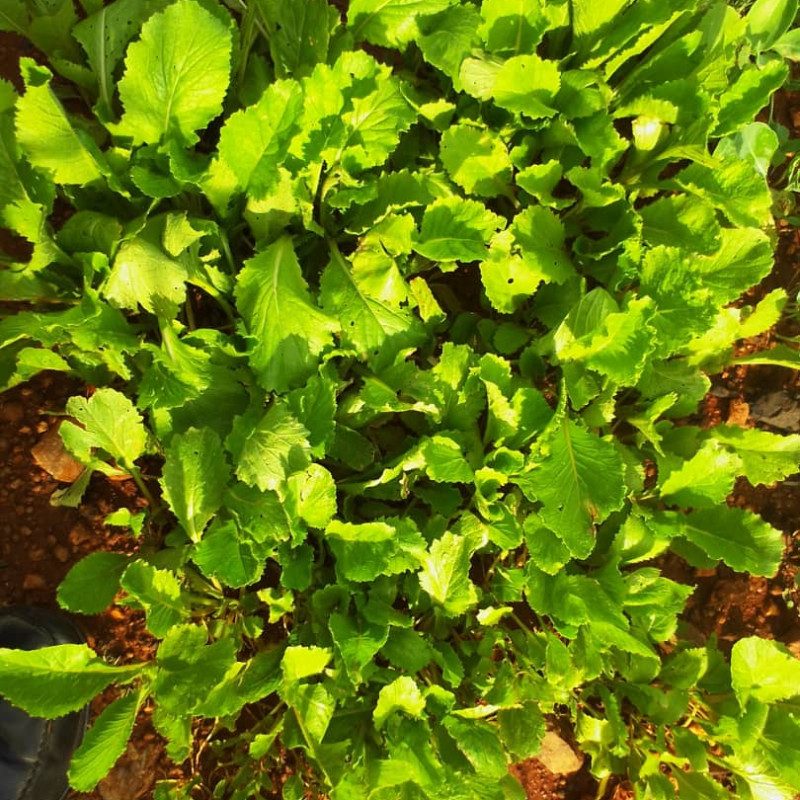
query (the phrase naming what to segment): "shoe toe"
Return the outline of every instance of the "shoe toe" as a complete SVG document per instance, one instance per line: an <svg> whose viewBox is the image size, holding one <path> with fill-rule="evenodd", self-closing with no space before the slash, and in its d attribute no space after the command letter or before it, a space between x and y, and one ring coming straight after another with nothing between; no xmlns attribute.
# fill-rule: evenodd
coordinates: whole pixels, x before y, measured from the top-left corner
<svg viewBox="0 0 800 800"><path fill-rule="evenodd" d="M68 788L66 774L72 754L80 743L88 721L88 708L54 720L35 718L0 698L0 800L61 800ZM65 643L81 643L85 640L78 630L67 620L43 609L27 608L0 609L0 648L31 650Z"/></svg>

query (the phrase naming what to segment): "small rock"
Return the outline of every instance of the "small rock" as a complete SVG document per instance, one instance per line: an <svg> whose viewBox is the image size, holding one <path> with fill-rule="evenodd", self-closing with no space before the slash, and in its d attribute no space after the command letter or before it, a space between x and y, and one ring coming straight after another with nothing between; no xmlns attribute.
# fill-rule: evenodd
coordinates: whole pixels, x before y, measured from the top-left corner
<svg viewBox="0 0 800 800"><path fill-rule="evenodd" d="M761 396L753 403L751 409L753 417L757 420L768 424L779 429L794 432L800 431L800 408L787 391L780 391Z"/></svg>
<svg viewBox="0 0 800 800"><path fill-rule="evenodd" d="M32 449L32 454L36 464L47 472L58 481L66 483L74 483L83 471L85 467L72 457L66 450L57 428L51 428Z"/></svg>
<svg viewBox="0 0 800 800"><path fill-rule="evenodd" d="M30 560L34 562L38 562L43 560L45 556L45 552L44 548L39 547L35 547L30 549L28 554Z"/></svg>
<svg viewBox="0 0 800 800"><path fill-rule="evenodd" d="M98 786L99 792L103 800L137 800L147 793L155 782L155 766L158 760L159 752L155 744L140 742L137 747L133 742L129 742L125 752L109 774Z"/></svg>
<svg viewBox="0 0 800 800"><path fill-rule="evenodd" d="M22 419L24 415L24 409L22 403L3 403L0 407L0 419L6 422L13 424L19 423Z"/></svg>
<svg viewBox="0 0 800 800"><path fill-rule="evenodd" d="M45 579L40 575L36 573L28 573L23 580L23 590L33 590L44 589L46 585Z"/></svg>
<svg viewBox="0 0 800 800"><path fill-rule="evenodd" d="M583 764L583 757L578 755L556 732L548 731L543 738L540 751L536 758L551 772L557 775L567 775L578 771Z"/></svg>
<svg viewBox="0 0 800 800"><path fill-rule="evenodd" d="M69 534L69 541L74 546L78 546L89 540L91 537L91 533L86 526L79 522L72 529Z"/></svg>
<svg viewBox="0 0 800 800"><path fill-rule="evenodd" d="M750 416L750 408L749 404L738 399L733 399L730 403L727 424L746 427Z"/></svg>
<svg viewBox="0 0 800 800"><path fill-rule="evenodd" d="M61 563L66 563L70 558L70 552L67 548L62 545L59 545L54 548L54 554L56 559Z"/></svg>

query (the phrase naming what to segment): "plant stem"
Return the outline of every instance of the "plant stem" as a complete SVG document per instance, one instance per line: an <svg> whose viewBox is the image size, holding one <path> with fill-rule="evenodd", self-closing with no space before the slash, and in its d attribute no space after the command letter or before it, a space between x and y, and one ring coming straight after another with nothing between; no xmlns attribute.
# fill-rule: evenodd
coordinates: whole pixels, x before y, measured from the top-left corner
<svg viewBox="0 0 800 800"><path fill-rule="evenodd" d="M158 513L161 509L161 505L156 499L147 486L138 467L132 466L129 471L141 494L147 501L151 509L151 513L154 514Z"/></svg>

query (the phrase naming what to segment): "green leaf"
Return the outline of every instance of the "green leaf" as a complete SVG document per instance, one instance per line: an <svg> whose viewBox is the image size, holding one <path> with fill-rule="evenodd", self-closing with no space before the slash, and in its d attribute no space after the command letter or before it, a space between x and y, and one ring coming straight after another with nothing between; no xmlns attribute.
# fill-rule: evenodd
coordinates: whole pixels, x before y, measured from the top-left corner
<svg viewBox="0 0 800 800"><path fill-rule="evenodd" d="M533 295L546 277L539 268L534 252L532 259L525 250L522 255L515 253L515 240L512 231L502 231L493 238L488 257L480 263L481 279L488 298L494 308L503 313L513 313Z"/></svg>
<svg viewBox="0 0 800 800"><path fill-rule="evenodd" d="M656 300L657 307L650 323L658 333L660 344L672 352L689 343L695 335L704 333L712 326L715 310L710 297L710 291L704 287L695 265L697 257L679 249L668 247L656 247L648 250L644 257L641 276L641 290Z"/></svg>
<svg viewBox="0 0 800 800"><path fill-rule="evenodd" d="M761 231L754 228L722 228L721 246L715 254L706 257L694 258L694 269L703 287L708 289L716 302L720 305L724 305L738 298L740 294L755 285L768 275L772 267L773 259L772 249L767 236Z"/></svg>
<svg viewBox="0 0 800 800"><path fill-rule="evenodd" d="M31 164L51 172L55 181L64 184L84 185L102 177L97 161L102 157L91 138L80 134L70 121L64 109L51 89L50 82L52 74L47 68L38 66L32 59L25 58L20 61L27 90L17 103L16 129L18 142Z"/></svg>
<svg viewBox="0 0 800 800"><path fill-rule="evenodd" d="M662 483L660 492L669 504L677 504L696 508L718 506L732 490L736 477L742 473L742 459L736 454L731 452L712 439L702 445L695 455L670 471Z"/></svg>
<svg viewBox="0 0 800 800"><path fill-rule="evenodd" d="M733 162L737 159L752 164L760 176L766 179L773 158L779 146L779 140L775 131L763 122L754 122L740 128L736 133L724 138L719 144L715 152L715 157Z"/></svg>
<svg viewBox="0 0 800 800"><path fill-rule="evenodd" d="M389 637L386 643L379 652L393 665L413 674L427 666L433 658L433 650L421 634L413 630L391 626L389 630Z"/></svg>
<svg viewBox="0 0 800 800"><path fill-rule="evenodd" d="M452 80L456 91L461 89L459 77L460 66L465 58L469 55L476 40L476 32L479 22L478 10L469 5L454 5L436 14L418 17L418 26L421 34L416 41L426 61L443 72Z"/></svg>
<svg viewBox="0 0 800 800"><path fill-rule="evenodd" d="M68 450L84 463L92 462L94 449L99 449L114 459L125 469L130 470L138 458L144 454L146 442L146 434L141 417L129 399L116 390L103 388L96 391L88 400L81 397L71 397L67 403L67 414L75 419L82 427L67 420L58 429Z"/></svg>
<svg viewBox="0 0 800 800"><path fill-rule="evenodd" d="M401 48L418 37L417 18L421 15L435 14L455 4L455 0L352 0L348 8L348 25L356 41L365 40L384 47Z"/></svg>
<svg viewBox="0 0 800 800"><path fill-rule="evenodd" d="M198 140L197 131L203 129L220 114L228 85L232 45L230 29L220 19L193 0L179 0L161 13L153 15L142 27L139 39L129 46L125 61L125 73L119 83L119 96L125 111L120 122L112 128L114 135L131 137L135 144L161 142L169 138L176 139L181 145L190 145Z"/></svg>
<svg viewBox="0 0 800 800"><path fill-rule="evenodd" d="M97 10L73 27L72 34L82 47L98 85L99 98L98 111L102 119L111 120L114 115L113 103L114 81L114 73L125 52L125 49L132 38L137 35L142 24L154 11L160 11L168 4L168 0L116 0Z"/></svg>
<svg viewBox="0 0 800 800"><path fill-rule="evenodd" d="M226 441L226 446L234 455L236 477L251 486L256 486L263 491L281 489L285 480L290 473L305 469L310 462L308 432L289 411L284 403L275 402L263 416L259 414L254 418L249 414L238 417L234 423L234 430Z"/></svg>
<svg viewBox="0 0 800 800"><path fill-rule="evenodd" d="M612 21L619 22L618 17L628 4L623 0L613 0L607 4L600 6L590 0L576 0L573 12L573 23L576 36L583 38L595 37L604 32Z"/></svg>
<svg viewBox="0 0 800 800"><path fill-rule="evenodd" d="M322 684L292 684L284 690L286 701L292 708L302 730L303 739L311 748L312 753L316 753L317 748L324 738L336 707L336 700Z"/></svg>
<svg viewBox="0 0 800 800"><path fill-rule="evenodd" d="M755 429L746 429L734 426L721 425L714 427L711 435L714 440L731 449L742 459L742 472L753 485L762 484L771 484L784 479L797 472L800 464L800 434L781 435Z"/></svg>
<svg viewBox="0 0 800 800"><path fill-rule="evenodd" d="M413 718L421 718L425 708L425 701L415 681L410 676L402 676L387 685L381 688L373 714L374 723L377 730L381 730L389 716L400 710Z"/></svg>
<svg viewBox="0 0 800 800"><path fill-rule="evenodd" d="M770 773L777 778L776 782L788 784L788 796L793 798L796 794L800 781L800 747L798 747L798 736L800 732L800 724L795 716L781 709L771 709L768 715L766 724L761 732L759 739L759 750L764 753L771 767Z"/></svg>
<svg viewBox="0 0 800 800"><path fill-rule="evenodd" d="M751 512L735 508L719 507L694 511L686 515L675 512L663 512L656 517L659 529L663 526L666 531L672 526L672 535L679 534L714 559L723 561L735 570L761 576L770 577L775 573L780 563L783 550L782 533Z"/></svg>
<svg viewBox="0 0 800 800"><path fill-rule="evenodd" d="M594 526L605 520L610 513L621 508L625 496L624 465L615 447L569 419L563 419L548 438L546 451L532 461L533 470L514 479L529 498L544 504L539 514L543 522L563 540L575 558L584 558L589 555L594 547Z"/></svg>
<svg viewBox="0 0 800 800"><path fill-rule="evenodd" d="M561 85L560 75L556 62L543 59L534 54L514 56L505 61L490 79L476 80L475 68L476 60L471 58L463 63L461 73L461 79L467 91L480 99L493 99L497 105L509 111L521 114L532 119L548 118L555 115L556 109L552 105Z"/></svg>
<svg viewBox="0 0 800 800"><path fill-rule="evenodd" d="M538 515L532 514L526 518L524 525L524 533L526 545L531 559L537 568L550 575L556 575L571 559L571 553L562 540L552 531L544 525Z"/></svg>
<svg viewBox="0 0 800 800"><path fill-rule="evenodd" d="M235 293L238 309L244 319L249 336L249 358L262 386L269 391L285 391L311 375L321 351L332 342L332 333L338 326L312 303L290 237L284 236L265 250L247 261L238 276Z"/></svg>
<svg viewBox="0 0 800 800"><path fill-rule="evenodd" d="M565 233L563 224L557 216L550 210L533 206L526 209L515 217L510 229L518 246L523 260L530 268L539 272L545 282L563 283L575 273L565 249Z"/></svg>
<svg viewBox="0 0 800 800"><path fill-rule="evenodd" d="M397 550L397 528L385 522L377 522L358 524L349 523L333 520L326 528L326 537L335 556L337 569L346 579L356 581L372 581L389 569L393 557Z"/></svg>
<svg viewBox="0 0 800 800"><path fill-rule="evenodd" d="M746 17L748 39L756 51L765 51L786 32L795 20L798 9L797 0L756 0L750 8Z"/></svg>
<svg viewBox="0 0 800 800"><path fill-rule="evenodd" d="M695 195L724 213L732 223L744 227L765 227L771 223L771 195L764 176L758 174L757 167L747 155L735 152L734 144L717 148L714 155L720 160L714 168L694 163L674 177L674 184ZM732 141L733 137L726 137L725 142Z"/></svg>
<svg viewBox="0 0 800 800"><path fill-rule="evenodd" d="M389 338L401 334L412 329L413 319L400 304L407 302L407 292L399 274L399 286L387 280L373 289L373 276L391 278L396 268L393 260L382 249L368 266L373 270L372 274L364 270L365 262L361 260L352 263L345 259L337 248L332 248L330 261L321 278L321 300L326 312L340 320L344 340L355 346L363 356L377 349Z"/></svg>
<svg viewBox="0 0 800 800"><path fill-rule="evenodd" d="M373 73L376 86L375 90L364 97L352 92L351 109L341 117L346 130L344 142L336 156L341 156L342 165L351 173L355 174L369 168L382 165L399 144L401 132L408 130L417 117L415 112L401 91L401 85L386 67L370 59L370 68Z"/></svg>
<svg viewBox="0 0 800 800"><path fill-rule="evenodd" d="M90 793L124 753L133 728L142 699L141 692L134 692L113 702L103 710L85 736L80 746L75 752L71 761L68 774L70 786L77 791Z"/></svg>
<svg viewBox="0 0 800 800"><path fill-rule="evenodd" d="M258 582L264 570L264 561L259 548L253 546L247 538L243 537L235 523L230 520L219 524L212 523L208 531L194 549L192 559L206 576L217 578L227 586L233 588L239 588Z"/></svg>
<svg viewBox="0 0 800 800"><path fill-rule="evenodd" d="M534 164L518 171L515 177L515 184L540 202L541 205L557 209L568 206L573 204L574 200L555 198L552 193L563 177L563 167L558 161L552 160L542 164Z"/></svg>
<svg viewBox="0 0 800 800"><path fill-rule="evenodd" d="M512 56L533 54L548 25L545 10L539 0L483 0L481 7L481 16L483 20L479 32L489 52Z"/></svg>
<svg viewBox="0 0 800 800"><path fill-rule="evenodd" d="M28 23L28 14L24 0L10 0L0 11L0 30L9 31L25 36Z"/></svg>
<svg viewBox="0 0 800 800"><path fill-rule="evenodd" d="M367 666L382 647L386 644L389 633L388 625L378 625L367 620L360 616L356 617L334 613L329 617L328 624L334 644L344 663L348 674L353 682L357 684L361 682L361 671Z"/></svg>
<svg viewBox="0 0 800 800"><path fill-rule="evenodd" d="M637 382L654 347L652 332L649 323L653 309L652 301L646 298L631 300L627 309L615 313L613 300L598 311L598 294L604 290L597 289L584 296L558 329L555 336L555 347L559 360L583 365L605 375L622 385L629 385Z"/></svg>
<svg viewBox="0 0 800 800"><path fill-rule="evenodd" d="M278 690L281 678L280 665L282 649L263 650L247 661L236 661L228 670L223 679L219 680L206 697L196 708L197 713L207 717L220 717L235 714L247 704L257 702Z"/></svg>
<svg viewBox="0 0 800 800"><path fill-rule="evenodd" d="M734 364L760 364L784 367L790 369L800 369L800 351L788 345L779 344L769 350L761 351L736 358L731 362Z"/></svg>
<svg viewBox="0 0 800 800"><path fill-rule="evenodd" d="M643 221L642 236L651 246L677 246L693 252L711 254L718 250L720 243L720 231L713 208L706 203L687 195L672 195L659 199L638 211Z"/></svg>
<svg viewBox="0 0 800 800"><path fill-rule="evenodd" d="M444 719L443 724L448 733L453 737L459 749L466 757L475 770L477 774L496 779L502 778L508 772L508 765L506 755L494 729L490 724L477 720L464 720L449 716Z"/></svg>
<svg viewBox="0 0 800 800"><path fill-rule="evenodd" d="M773 43L772 49L784 58L794 61L800 60L800 29L791 29L777 41Z"/></svg>
<svg viewBox="0 0 800 800"><path fill-rule="evenodd" d="M432 543L419 575L420 586L442 610L446 616L458 616L465 613L477 604L478 598L476 588L469 577L470 559L474 548L466 537L447 531L443 536Z"/></svg>
<svg viewBox="0 0 800 800"><path fill-rule="evenodd" d="M336 408L336 385L329 375L312 376L304 387L292 391L287 397L290 410L309 432L308 438L313 455L317 457L323 456L335 431L334 416Z"/></svg>
<svg viewBox="0 0 800 800"><path fill-rule="evenodd" d="M256 5L264 14L271 28L269 38L270 52L279 76L291 75L297 77L309 74L315 65L326 60L332 30L338 21L338 13L324 0L258 0Z"/></svg>
<svg viewBox="0 0 800 800"><path fill-rule="evenodd" d="M179 764L186 760L192 752L192 722L191 717L170 714L160 705L153 708L153 725L156 731L167 740L166 747L167 754L172 761Z"/></svg>
<svg viewBox="0 0 800 800"><path fill-rule="evenodd" d="M472 483L475 477L472 469L462 454L464 448L457 440L446 435L436 435L424 441L421 452L425 460L425 472L435 482L462 483Z"/></svg>
<svg viewBox="0 0 800 800"><path fill-rule="evenodd" d="M145 610L147 628L154 636L162 638L175 626L189 615L189 609L181 596L180 581L171 571L158 569L143 561L138 560L129 565L122 576L121 587Z"/></svg>
<svg viewBox="0 0 800 800"><path fill-rule="evenodd" d="M427 208L424 215L420 233L414 246L414 250L430 260L443 262L460 261L469 262L482 260L486 254L486 247L493 233L504 225L501 218L489 211L481 204L475 201L452 197L439 200Z"/></svg>
<svg viewBox="0 0 800 800"><path fill-rule="evenodd" d="M469 194L485 197L494 197L508 193L512 174L512 165L505 144L489 130L463 124L449 127L442 135L440 149L440 157L444 166L451 178Z"/></svg>
<svg viewBox="0 0 800 800"><path fill-rule="evenodd" d="M659 674L659 678L676 688L690 688L696 685L700 679L704 676L708 669L709 664L708 651L703 648L691 648L677 653L664 662L664 666Z"/></svg>
<svg viewBox="0 0 800 800"><path fill-rule="evenodd" d="M25 710L32 715L51 719L80 710L98 694L113 682L128 682L139 676L145 668L141 664L113 667L101 659L86 645L68 644L27 651L23 650L0 648L0 679L3 695L7 700Z"/></svg>
<svg viewBox="0 0 800 800"><path fill-rule="evenodd" d="M767 61L762 67L752 67L743 71L738 79L720 96L716 128L712 131L715 137L733 133L741 126L752 121L760 109L767 105L772 94L784 84L788 71L786 65L779 59Z"/></svg>
<svg viewBox="0 0 800 800"><path fill-rule="evenodd" d="M294 81L277 81L268 87L257 103L237 112L228 118L220 133L219 151L220 157L230 168L235 175L240 186L256 199L264 198L277 184L280 177L279 168L283 163L293 136L297 132L303 97L299 84ZM305 8L307 4L295 2L295 6Z"/></svg>
<svg viewBox="0 0 800 800"><path fill-rule="evenodd" d="M230 472L219 436L210 428L192 429L173 437L165 451L165 461L160 482L164 498L191 540L195 543L199 541L207 524L219 509L230 478Z"/></svg>
<svg viewBox="0 0 800 800"><path fill-rule="evenodd" d="M114 306L134 311L141 307L150 312L162 316L174 316L178 305L184 301L186 293L185 283L189 277L186 265L180 261L168 256L161 248L141 236L122 243L117 251L112 270L103 290L103 294Z"/></svg>
<svg viewBox="0 0 800 800"><path fill-rule="evenodd" d="M284 652L281 664L284 682L290 684L321 673L325 670L333 655L331 649L318 647L290 646Z"/></svg>
<svg viewBox="0 0 800 800"><path fill-rule="evenodd" d="M537 704L533 702L525 702L518 708L501 709L497 714L500 730L500 736L504 745L510 754L519 761L534 757L539 754L542 739L546 730L545 720Z"/></svg>
<svg viewBox="0 0 800 800"><path fill-rule="evenodd" d="M129 561L128 556L118 553L98 551L90 554L79 561L72 567L58 587L57 595L59 604L62 608L76 613L91 614L101 613L112 604L120 586L120 579Z"/></svg>
<svg viewBox="0 0 800 800"><path fill-rule="evenodd" d="M750 637L739 640L734 644L731 654L731 678L733 689L743 710L752 699L764 703L772 703L790 698L800 694L800 662L795 658L779 643L756 637Z"/></svg>
<svg viewBox="0 0 800 800"><path fill-rule="evenodd" d="M336 485L331 473L319 464L312 464L304 472L291 475L288 481L288 490L289 496L294 505L295 513L309 525L315 528L324 529L335 515L337 510Z"/></svg>
<svg viewBox="0 0 800 800"><path fill-rule="evenodd" d="M152 692L167 712L175 716L184 716L201 707L207 701L210 694L223 680L236 663L237 643L230 637L220 639L212 644L207 644L208 634L204 627L190 624L177 625L167 632L159 646L156 658L158 669Z"/></svg>

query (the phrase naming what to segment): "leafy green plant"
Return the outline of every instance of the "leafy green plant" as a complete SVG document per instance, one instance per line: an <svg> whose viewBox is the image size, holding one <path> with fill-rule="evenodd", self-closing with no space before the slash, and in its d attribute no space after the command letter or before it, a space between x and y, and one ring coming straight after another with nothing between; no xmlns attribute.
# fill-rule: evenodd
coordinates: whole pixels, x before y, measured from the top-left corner
<svg viewBox="0 0 800 800"><path fill-rule="evenodd" d="M660 574L657 557L671 550L694 564L772 575L784 549L781 534L752 512L724 505L737 477L771 485L798 470L800 438L724 425L708 431L686 422L738 340L772 327L788 298L778 289L750 308L729 305L770 271L773 247L763 125L752 120L788 75L755 13L789 10L791 3L757 3L746 17L716 1L351 0L345 19L323 0L176 0L83 0L83 20L67 0L12 1L0 17L47 54L49 68L22 58L24 93L0 83L0 205L3 224L31 244L31 258L0 271L1 296L27 305L0 322L0 382L8 388L44 369L73 373L99 389L69 401L61 438L87 470L61 501L76 502L93 472L131 475L150 502L146 519L112 515L142 540L137 556L97 552L75 565L58 591L65 609L94 614L116 600L143 610L159 648L153 663L111 667L85 646L0 653L2 693L35 714L74 711L113 682L124 691L97 720L73 762L69 778L76 789L92 789L123 751L140 706L154 700L154 722L177 762L191 754L193 719L212 718L228 776L210 790L217 797L250 798L271 790L270 763L291 753L284 797L324 793L335 799L521 798L507 764L536 754L549 719L567 718L598 779L625 773L640 798L791 798L800 788L798 664L779 644L751 637L736 643L728 661L712 639L700 645L682 636L679 616L692 589ZM164 783L157 798L188 797L192 787Z"/></svg>

